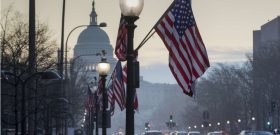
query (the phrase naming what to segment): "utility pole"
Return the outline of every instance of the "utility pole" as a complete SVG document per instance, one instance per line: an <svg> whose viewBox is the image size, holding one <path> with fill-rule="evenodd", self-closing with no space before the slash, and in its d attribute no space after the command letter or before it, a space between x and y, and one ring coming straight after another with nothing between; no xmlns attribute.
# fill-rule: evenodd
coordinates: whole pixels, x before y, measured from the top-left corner
<svg viewBox="0 0 280 135"><path fill-rule="evenodd" d="M28 64L29 69L29 73L30 75L34 73L35 71L36 55L35 53L36 49L36 45L35 41L36 37L35 22L35 0L29 0L29 55L28 60L29 66ZM29 102L28 103L28 113L26 116L25 108L26 104L23 104L22 109L23 107L21 114L22 112L22 122L23 124L21 129L22 135L25 135L26 133L26 118L29 118L28 123L28 133L29 135L33 135L34 134L33 130L34 126L33 126L34 124L30 118L31 116L31 119L33 115L31 115L33 111L33 105L34 105L32 101L31 101ZM32 96L34 94L30 91L28 91L28 96ZM33 83L31 82L30 84L32 85ZM26 93L21 93L24 94ZM26 99L21 99L24 100Z"/></svg>

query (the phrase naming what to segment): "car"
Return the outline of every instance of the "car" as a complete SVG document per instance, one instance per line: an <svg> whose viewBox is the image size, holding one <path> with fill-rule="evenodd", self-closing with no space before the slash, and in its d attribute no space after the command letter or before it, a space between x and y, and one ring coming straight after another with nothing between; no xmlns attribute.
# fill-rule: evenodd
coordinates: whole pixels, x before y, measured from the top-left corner
<svg viewBox="0 0 280 135"><path fill-rule="evenodd" d="M198 131L189 131L187 135L200 135L202 134Z"/></svg>
<svg viewBox="0 0 280 135"><path fill-rule="evenodd" d="M175 135L187 135L187 132L185 131L177 131L176 130Z"/></svg>
<svg viewBox="0 0 280 135"><path fill-rule="evenodd" d="M280 135L280 129L274 129L274 135Z"/></svg>
<svg viewBox="0 0 280 135"><path fill-rule="evenodd" d="M148 130L150 131L146 131L142 134L145 135L162 135L164 134L160 131L156 130Z"/></svg>
<svg viewBox="0 0 280 135"><path fill-rule="evenodd" d="M229 135L224 131L213 131L215 132L210 132L206 134L208 135Z"/></svg>
<svg viewBox="0 0 280 135"><path fill-rule="evenodd" d="M243 130L245 131L241 131L239 135L273 135L273 133L266 131L257 131Z"/></svg>

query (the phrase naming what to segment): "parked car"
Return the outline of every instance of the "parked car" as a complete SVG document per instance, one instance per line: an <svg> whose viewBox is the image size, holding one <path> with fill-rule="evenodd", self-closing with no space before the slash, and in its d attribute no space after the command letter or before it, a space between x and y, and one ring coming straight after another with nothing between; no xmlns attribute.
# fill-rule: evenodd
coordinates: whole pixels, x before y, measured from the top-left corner
<svg viewBox="0 0 280 135"><path fill-rule="evenodd" d="M200 135L202 134L198 131L189 131L187 135Z"/></svg>
<svg viewBox="0 0 280 135"><path fill-rule="evenodd" d="M239 135L273 135L273 133L266 131L255 131L243 130L245 131L241 131Z"/></svg>
<svg viewBox="0 0 280 135"><path fill-rule="evenodd" d="M185 131L177 131L176 130L175 135L187 135L187 132Z"/></svg>
<svg viewBox="0 0 280 135"><path fill-rule="evenodd" d="M274 135L280 135L280 129L274 129Z"/></svg>
<svg viewBox="0 0 280 135"><path fill-rule="evenodd" d="M208 135L229 135L224 131L213 131L215 132L210 132L206 134Z"/></svg>
<svg viewBox="0 0 280 135"><path fill-rule="evenodd" d="M155 130L148 130L150 131L146 131L142 134L145 135L163 135L161 131Z"/></svg>

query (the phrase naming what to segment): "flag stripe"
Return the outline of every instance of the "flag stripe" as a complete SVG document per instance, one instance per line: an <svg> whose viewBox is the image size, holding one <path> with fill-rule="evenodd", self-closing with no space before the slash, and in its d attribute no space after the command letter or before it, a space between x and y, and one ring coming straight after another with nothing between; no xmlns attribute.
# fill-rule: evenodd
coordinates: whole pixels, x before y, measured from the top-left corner
<svg viewBox="0 0 280 135"><path fill-rule="evenodd" d="M175 40L170 40L168 35L170 35L170 37L172 37L167 30L166 31L164 27L159 29L163 32L161 33L165 33L164 35L160 33L159 35L161 36L165 36L161 39L166 39L162 41L166 42L170 42L167 44L165 44L167 48L169 51L170 56L172 59L173 60L177 61L173 63L177 63L176 65L179 67L176 67L180 69L176 70L177 71L181 72L181 73L184 77L185 82L188 84L190 82L189 80L190 76L189 71L190 73L189 69L191 69L187 66L188 64L189 63L179 64L184 62L177 62L179 61L177 60L182 61L182 57L178 56L173 56L177 54L179 54L175 52L179 50L179 49L174 48L175 44L174 46L173 41L176 42ZM187 70L185 67L184 69L180 66L183 65L187 67ZM186 72L182 73L184 72L182 71L188 71ZM170 47L173 46L173 48ZM172 58L175 57L177 58ZM161 27L160 25L159 27ZM169 45L171 46L168 46Z"/></svg>
<svg viewBox="0 0 280 135"><path fill-rule="evenodd" d="M123 16L121 14L121 17L118 31L117 42L116 40L115 54L120 61L124 61L126 60L127 44L127 30L125 26L126 23Z"/></svg>
<svg viewBox="0 0 280 135"><path fill-rule="evenodd" d="M182 45L179 46L177 41L176 40L172 38L173 39L169 39L169 37L173 37L171 33L169 32L173 30L169 30L169 28L164 27L169 25L163 25L165 24L161 23L162 25L159 26L159 29L163 32L161 33L165 33L164 35L160 34L165 37L163 38L165 39L164 42L167 42L165 44L167 48L171 54L172 56L172 53L177 54L178 54L178 50L180 52L180 56L176 56L179 61L181 61L181 63L185 63L182 65L186 66L184 68L185 71L187 71L187 75L190 79L191 76L190 75L191 70L189 66L190 64L191 66L191 61L190 63L189 59L186 59L188 56L187 52L184 52L184 57L181 51L183 51L182 46ZM175 47L177 48L174 48ZM182 62L183 61L185 62Z"/></svg>

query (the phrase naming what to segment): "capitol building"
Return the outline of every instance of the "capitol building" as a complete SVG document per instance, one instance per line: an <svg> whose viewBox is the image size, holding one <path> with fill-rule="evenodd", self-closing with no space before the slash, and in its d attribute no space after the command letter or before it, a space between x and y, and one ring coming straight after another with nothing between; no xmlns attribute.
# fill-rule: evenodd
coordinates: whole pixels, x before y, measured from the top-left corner
<svg viewBox="0 0 280 135"><path fill-rule="evenodd" d="M111 71L109 74L111 73L117 61L113 56L113 48L111 44L108 36L106 32L98 25L97 18L97 14L95 10L95 3L93 0L92 5L92 10L90 14L90 21L89 26L81 32L77 40L77 42L74 48L74 54L73 59L77 59L83 63L83 68L84 66L85 70L90 70L95 71L94 76L98 76L98 74L95 69L97 65L101 60L101 56L97 56L93 54L101 53L104 50L106 53L107 62L110 63L111 67Z"/></svg>

